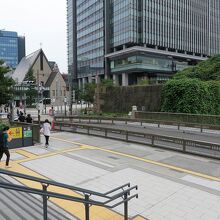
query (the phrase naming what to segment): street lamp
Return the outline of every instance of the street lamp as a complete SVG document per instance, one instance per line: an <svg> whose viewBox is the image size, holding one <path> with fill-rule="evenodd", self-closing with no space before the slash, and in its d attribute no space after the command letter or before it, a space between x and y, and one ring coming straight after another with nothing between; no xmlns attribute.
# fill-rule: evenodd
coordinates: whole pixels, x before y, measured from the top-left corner
<svg viewBox="0 0 220 220"><path fill-rule="evenodd" d="M65 96L64 100L65 112L65 117L66 115L66 110L67 98Z"/></svg>

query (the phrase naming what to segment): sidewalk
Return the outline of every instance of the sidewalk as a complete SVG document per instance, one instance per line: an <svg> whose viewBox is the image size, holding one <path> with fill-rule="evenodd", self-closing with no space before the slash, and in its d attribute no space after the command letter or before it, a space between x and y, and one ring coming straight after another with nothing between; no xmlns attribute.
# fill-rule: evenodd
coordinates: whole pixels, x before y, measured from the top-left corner
<svg viewBox="0 0 220 220"><path fill-rule="evenodd" d="M22 149L12 150L12 166L11 170L41 177L45 177L50 179L68 184L101 192L105 192L122 184L129 182L133 185L138 185L138 190L139 198L129 201L129 214L132 219L136 220L140 219L161 220L178 220L182 219L195 220L216 220L220 219L220 180L219 161L182 154L129 143L84 135L57 132L52 134L49 149L44 148L43 145L28 147ZM91 207L91 220L119 220L123 219L123 205L113 210L108 210L97 207ZM83 205L62 201L54 200L52 202L73 216L72 218L84 219L84 209ZM22 184L29 185L27 181ZM76 194L68 191L68 193Z"/></svg>

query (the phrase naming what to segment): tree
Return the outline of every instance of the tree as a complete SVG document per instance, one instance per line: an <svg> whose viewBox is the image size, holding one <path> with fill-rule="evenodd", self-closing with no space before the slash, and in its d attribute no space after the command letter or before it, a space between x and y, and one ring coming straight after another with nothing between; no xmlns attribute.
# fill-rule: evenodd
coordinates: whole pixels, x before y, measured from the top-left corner
<svg viewBox="0 0 220 220"><path fill-rule="evenodd" d="M108 87L113 87L114 86L113 81L114 80L108 79L103 79L101 82L101 86Z"/></svg>
<svg viewBox="0 0 220 220"><path fill-rule="evenodd" d="M93 103L94 102L94 98L96 85L95 83L86 83L84 87L82 98L86 101L90 103Z"/></svg>
<svg viewBox="0 0 220 220"><path fill-rule="evenodd" d="M203 81L216 80L220 80L220 55L216 55L212 57L205 61L200 62L198 65L184 69L184 70L177 73L174 77L176 79L187 77L188 78L195 78L199 79Z"/></svg>
<svg viewBox="0 0 220 220"><path fill-rule="evenodd" d="M3 65L4 63L4 62L0 60L0 106L1 104L5 104L7 103L12 99L13 95L13 91L12 87L15 83L13 79L11 78L5 77L5 74L11 70L7 67Z"/></svg>
<svg viewBox="0 0 220 220"><path fill-rule="evenodd" d="M162 111L175 112L187 113L206 114L220 114L220 55L217 55L209 59L200 63L196 67L191 67L177 73L172 80L168 81L165 85L163 91L163 98Z"/></svg>

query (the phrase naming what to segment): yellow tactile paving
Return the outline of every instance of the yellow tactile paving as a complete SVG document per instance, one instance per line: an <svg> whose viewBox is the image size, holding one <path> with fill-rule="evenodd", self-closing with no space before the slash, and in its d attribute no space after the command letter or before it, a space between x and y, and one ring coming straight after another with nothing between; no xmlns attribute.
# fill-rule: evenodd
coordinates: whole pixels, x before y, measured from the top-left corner
<svg viewBox="0 0 220 220"><path fill-rule="evenodd" d="M64 153L76 151L90 148L85 146L84 148L83 146L81 147L72 149L68 149L54 152L46 153L47 154L37 155L26 152L28 153L25 155L29 155L30 156L22 159L16 160L17 163L21 163L36 159L39 159L53 156ZM19 153L19 151L17 152L16 150L16 153Z"/></svg>
<svg viewBox="0 0 220 220"><path fill-rule="evenodd" d="M28 157L32 158L36 156L38 156L34 154L22 149L17 149L19 150L15 150L16 153L24 156L30 158Z"/></svg>
<svg viewBox="0 0 220 220"><path fill-rule="evenodd" d="M139 216L136 217L131 220L148 220L146 218Z"/></svg>
<svg viewBox="0 0 220 220"><path fill-rule="evenodd" d="M24 150L16 150L16 153L22 154L23 155L27 157L27 158L15 161L10 161L11 168L9 170L20 173L36 177L47 179L47 178L21 165L21 163L37 159L48 157L67 152L71 152L75 151L80 150L90 149L92 147L86 146L81 146L81 147L73 149L61 150L63 151L57 151L53 153L48 153L43 155L39 155L39 156L28 152ZM84 212L85 214L85 208L83 204L78 203L54 198L50 198L49 200L74 216L80 219L85 219ZM93 220L121 220L123 219L122 215L119 214L111 210L109 210L105 208L95 206L91 206L93 207L90 207L90 219ZM71 190L61 188L53 186L48 186L48 190L58 193L69 195L77 197L81 197L82 196L76 193L75 193ZM19 182L26 186L38 189L42 189L42 188L41 184L32 181L19 178L16 178ZM1 161L1 165L5 164Z"/></svg>

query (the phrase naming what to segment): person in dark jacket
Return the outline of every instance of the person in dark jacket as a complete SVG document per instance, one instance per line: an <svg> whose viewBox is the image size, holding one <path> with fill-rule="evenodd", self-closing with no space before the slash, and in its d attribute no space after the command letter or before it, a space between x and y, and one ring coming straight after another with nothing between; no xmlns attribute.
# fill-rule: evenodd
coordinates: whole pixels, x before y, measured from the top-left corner
<svg viewBox="0 0 220 220"><path fill-rule="evenodd" d="M8 142L10 142L11 141L7 132L8 132L9 128L8 126L4 128L3 131L1 139L2 137L3 139L3 146L0 147L0 162L1 160L2 159L4 152L7 158L6 159L6 163L5 167L8 168L10 168L9 163L10 157L10 153L8 147Z"/></svg>
<svg viewBox="0 0 220 220"><path fill-rule="evenodd" d="M23 112L20 112L20 114L19 119L18 117L19 122L25 122L25 115L24 117Z"/></svg>
<svg viewBox="0 0 220 220"><path fill-rule="evenodd" d="M26 118L26 122L28 123L32 123L33 121L33 120L30 114L28 114Z"/></svg>

